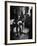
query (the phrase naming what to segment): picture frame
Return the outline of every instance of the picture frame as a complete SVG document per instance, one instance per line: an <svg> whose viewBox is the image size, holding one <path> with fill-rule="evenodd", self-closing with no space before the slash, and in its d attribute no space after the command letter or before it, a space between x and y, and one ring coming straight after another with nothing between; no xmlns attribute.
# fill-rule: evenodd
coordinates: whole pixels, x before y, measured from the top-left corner
<svg viewBox="0 0 37 46"><path fill-rule="evenodd" d="M36 43L36 3L33 2L17 2L17 1L5 1L5 45L14 45L14 44L31 44L31 43ZM25 28L28 31L28 30L30 31L32 29L32 32L31 33L32 35L29 34L29 36L27 36L27 38L25 37L26 35L24 36L24 38L20 38L20 37L23 37L21 35L19 37L16 37L13 34L10 34L11 28L13 29L12 26L15 26L13 25L11 26L11 21L13 23L13 21L11 20L16 19L15 22L17 19L16 18L18 17L16 16L17 14L19 15L19 14L22 14L22 13L20 13L20 11L24 11L23 9L25 8L26 9L27 7L29 7L29 9L32 8L32 14L29 12L30 14L29 15L31 15L32 20L29 19L29 20L26 21L29 21L29 22L32 26L28 26L28 27L26 26ZM23 15L25 13L25 15L27 15L27 10L25 10L25 12L23 12ZM18 9L16 13L16 9ZM28 24L25 24L25 25L28 25ZM11 37L12 39L10 39ZM21 9L21 10L18 10ZM16 26L17 26L17 23ZM13 9L15 9L13 10ZM33 22L31 23L31 22ZM29 28L29 27L31 27ZM16 34L16 35L18 35ZM29 10L28 10L29 11ZM16 14L17 13L17 14ZM16 14L16 15L15 14ZM25 18L24 19L25 19ZM18 20L19 21L19 20ZM29 20L30 20L30 21ZM26 28L27 28L27 29ZM14 30L15 30L15 29ZM17 29L18 30L18 29ZM13 30L12 30L13 31ZM13 32L12 32L13 33ZM30 32L29 33L30 33ZM15 34L15 33L14 33ZM12 35L12 36L11 35ZM31 36L31 37L30 37ZM15 37L15 38L14 37ZM31 38L32 37L32 38ZM19 38L19 39L18 38Z"/></svg>

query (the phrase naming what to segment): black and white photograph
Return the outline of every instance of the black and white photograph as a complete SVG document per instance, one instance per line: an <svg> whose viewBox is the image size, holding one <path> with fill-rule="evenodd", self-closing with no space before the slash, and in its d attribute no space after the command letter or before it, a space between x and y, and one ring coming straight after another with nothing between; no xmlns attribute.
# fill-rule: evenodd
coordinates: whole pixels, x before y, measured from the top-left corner
<svg viewBox="0 0 37 46"><path fill-rule="evenodd" d="M8 44L14 44L27 43L35 43L36 38L35 40L35 34L36 30L35 25L36 20L35 17L36 19L35 7L35 3L31 3L23 2L25 3L21 2L6 2L5 4L6 6L5 7L6 11L5 16L6 14L5 18L6 16L6 21L5 24L8 24L4 26L6 27L5 34L5 43Z"/></svg>
<svg viewBox="0 0 37 46"><path fill-rule="evenodd" d="M10 6L10 40L14 40L27 39L32 39L32 7L24 6L26 7L22 6Z"/></svg>

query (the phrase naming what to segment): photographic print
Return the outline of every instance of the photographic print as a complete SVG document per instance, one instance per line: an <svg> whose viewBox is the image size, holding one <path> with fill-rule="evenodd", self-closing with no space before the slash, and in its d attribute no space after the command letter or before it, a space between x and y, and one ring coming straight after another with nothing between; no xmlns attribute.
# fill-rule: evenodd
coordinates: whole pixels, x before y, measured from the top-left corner
<svg viewBox="0 0 37 46"><path fill-rule="evenodd" d="M36 15L36 12L35 14L36 6L35 8L36 4L37 3L33 3L21 2L12 2L8 1L10 2L6 1L5 4L5 44L17 44L30 43L35 43L36 41L36 37L35 39L36 34L36 30L35 26L36 28L35 22L36 24L36 17L35 19Z"/></svg>

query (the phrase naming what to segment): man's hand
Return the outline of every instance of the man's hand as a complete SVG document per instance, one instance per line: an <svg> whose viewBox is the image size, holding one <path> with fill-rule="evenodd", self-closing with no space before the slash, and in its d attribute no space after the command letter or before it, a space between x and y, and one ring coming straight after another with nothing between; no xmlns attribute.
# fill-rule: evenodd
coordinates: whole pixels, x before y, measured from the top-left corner
<svg viewBox="0 0 37 46"><path fill-rule="evenodd" d="M14 19L10 20L10 24L11 26L14 22Z"/></svg>

